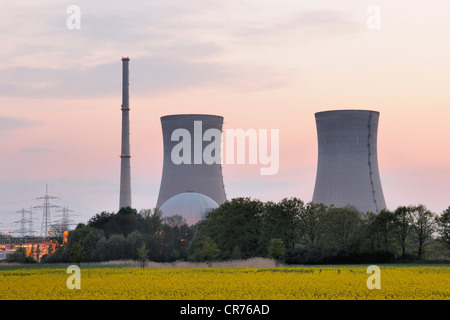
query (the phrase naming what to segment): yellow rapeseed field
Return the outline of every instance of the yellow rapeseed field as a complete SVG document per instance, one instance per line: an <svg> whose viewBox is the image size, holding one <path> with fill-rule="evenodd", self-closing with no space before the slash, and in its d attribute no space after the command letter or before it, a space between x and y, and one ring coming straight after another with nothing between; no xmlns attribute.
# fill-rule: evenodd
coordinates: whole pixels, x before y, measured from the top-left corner
<svg viewBox="0 0 450 320"><path fill-rule="evenodd" d="M380 278L381 288L369 290L366 284L368 278L371 274L366 274L367 266L327 266L260 268L183 268L173 269L103 268L81 267L81 289L68 289L66 280L70 277L65 268L24 268L13 270L0 270L0 299L48 300L67 299L114 299L135 299L176 300L189 299L193 300L206 299L266 300L341 299L450 299L450 266L380 266Z"/></svg>

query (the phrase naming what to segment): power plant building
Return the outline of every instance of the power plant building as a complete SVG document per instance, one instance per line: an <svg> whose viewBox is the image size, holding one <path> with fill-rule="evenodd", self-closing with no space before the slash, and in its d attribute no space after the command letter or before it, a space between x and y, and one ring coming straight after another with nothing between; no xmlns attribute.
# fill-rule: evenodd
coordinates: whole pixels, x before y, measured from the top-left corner
<svg viewBox="0 0 450 320"><path fill-rule="evenodd" d="M160 189L156 207L161 209L163 216L178 214L183 216L191 223L195 223L209 211L227 201L223 182L221 161L217 161L213 163L204 158L205 152L209 154L212 143L219 147L212 151L214 156L220 158L220 145L223 122L223 117L214 115L198 114L180 114L178 115L170 115L161 117L161 121L163 137L163 168ZM215 133L220 135L212 135L208 133ZM185 161L179 161L180 156ZM198 219L190 219L195 216ZM183 149L179 145L184 145Z"/></svg>
<svg viewBox="0 0 450 320"><path fill-rule="evenodd" d="M386 207L379 174L377 151L377 137L379 117L379 112L367 110L336 110L315 113L318 141L318 155L317 174L312 202L339 207L352 206L362 212L372 212L377 213Z"/></svg>

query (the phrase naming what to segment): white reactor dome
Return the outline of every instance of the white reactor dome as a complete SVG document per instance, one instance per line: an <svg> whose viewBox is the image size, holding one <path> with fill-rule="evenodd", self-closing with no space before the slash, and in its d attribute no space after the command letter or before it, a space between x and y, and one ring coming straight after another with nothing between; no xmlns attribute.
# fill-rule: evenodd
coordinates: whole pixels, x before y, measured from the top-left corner
<svg viewBox="0 0 450 320"><path fill-rule="evenodd" d="M185 192L176 195L166 200L160 208L163 217L167 217L175 215L180 215L186 220L187 224L192 225L205 218L207 213L215 209L219 206L218 203L206 195L194 192Z"/></svg>

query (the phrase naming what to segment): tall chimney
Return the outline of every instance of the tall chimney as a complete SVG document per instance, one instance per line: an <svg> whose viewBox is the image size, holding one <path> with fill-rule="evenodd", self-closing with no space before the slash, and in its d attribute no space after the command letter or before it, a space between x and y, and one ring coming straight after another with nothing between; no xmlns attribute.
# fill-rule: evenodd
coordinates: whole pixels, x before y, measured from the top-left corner
<svg viewBox="0 0 450 320"><path fill-rule="evenodd" d="M120 191L119 209L126 207L131 207L131 189L130 150L130 138L129 115L129 63L130 59L127 57L122 57L123 67L122 97L122 137L121 156L120 154L121 162Z"/></svg>

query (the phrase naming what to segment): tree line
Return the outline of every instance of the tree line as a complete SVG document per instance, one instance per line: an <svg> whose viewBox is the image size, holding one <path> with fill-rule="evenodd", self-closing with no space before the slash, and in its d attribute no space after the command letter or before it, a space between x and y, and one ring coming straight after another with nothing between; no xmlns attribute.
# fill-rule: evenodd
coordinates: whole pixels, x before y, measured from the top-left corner
<svg viewBox="0 0 450 320"><path fill-rule="evenodd" d="M401 206L392 211L385 209L376 214L371 212L362 213L349 206L340 208L311 202L305 203L297 198L286 198L278 202L268 202L247 198L235 198L224 203L207 215L205 219L192 226L187 225L181 216L164 217L159 209L137 211L132 208L123 208L116 213L103 212L95 215L86 223L81 223L69 233L67 242L57 248L52 254L42 257L42 262L101 261L127 259L169 262L178 260L197 261L244 259L255 257L271 257L292 264L391 262L399 260L447 259L450 251L450 207L438 216L423 205Z"/></svg>
<svg viewBox="0 0 450 320"><path fill-rule="evenodd" d="M85 224L80 222L74 230L70 231L66 244L58 248L51 256L43 257L44 262L58 262L81 261L92 262L127 259L142 260L142 252L146 253L145 258L153 261L164 262L187 259L186 250L195 230L195 226L188 226L181 216L175 216L162 218L162 212L157 209L152 210L148 209L138 211L132 208L128 207L120 209L117 213L103 212L95 215Z"/></svg>
<svg viewBox="0 0 450 320"><path fill-rule="evenodd" d="M409 206L400 206L394 211L382 210L377 214L371 212L361 213L350 206L341 208L309 202L305 203L297 198L284 199L277 203L260 201L247 198L236 198L223 204L209 214L205 220L200 222L188 251L193 260L201 259L202 238L209 237L217 243L220 250L217 256L220 259L236 259L267 255L272 239L280 239L285 247L284 259L286 263L312 264L323 263L343 263L388 262L398 260L433 258L445 259L449 255L450 245L450 207L440 215L433 213L423 205Z"/></svg>

